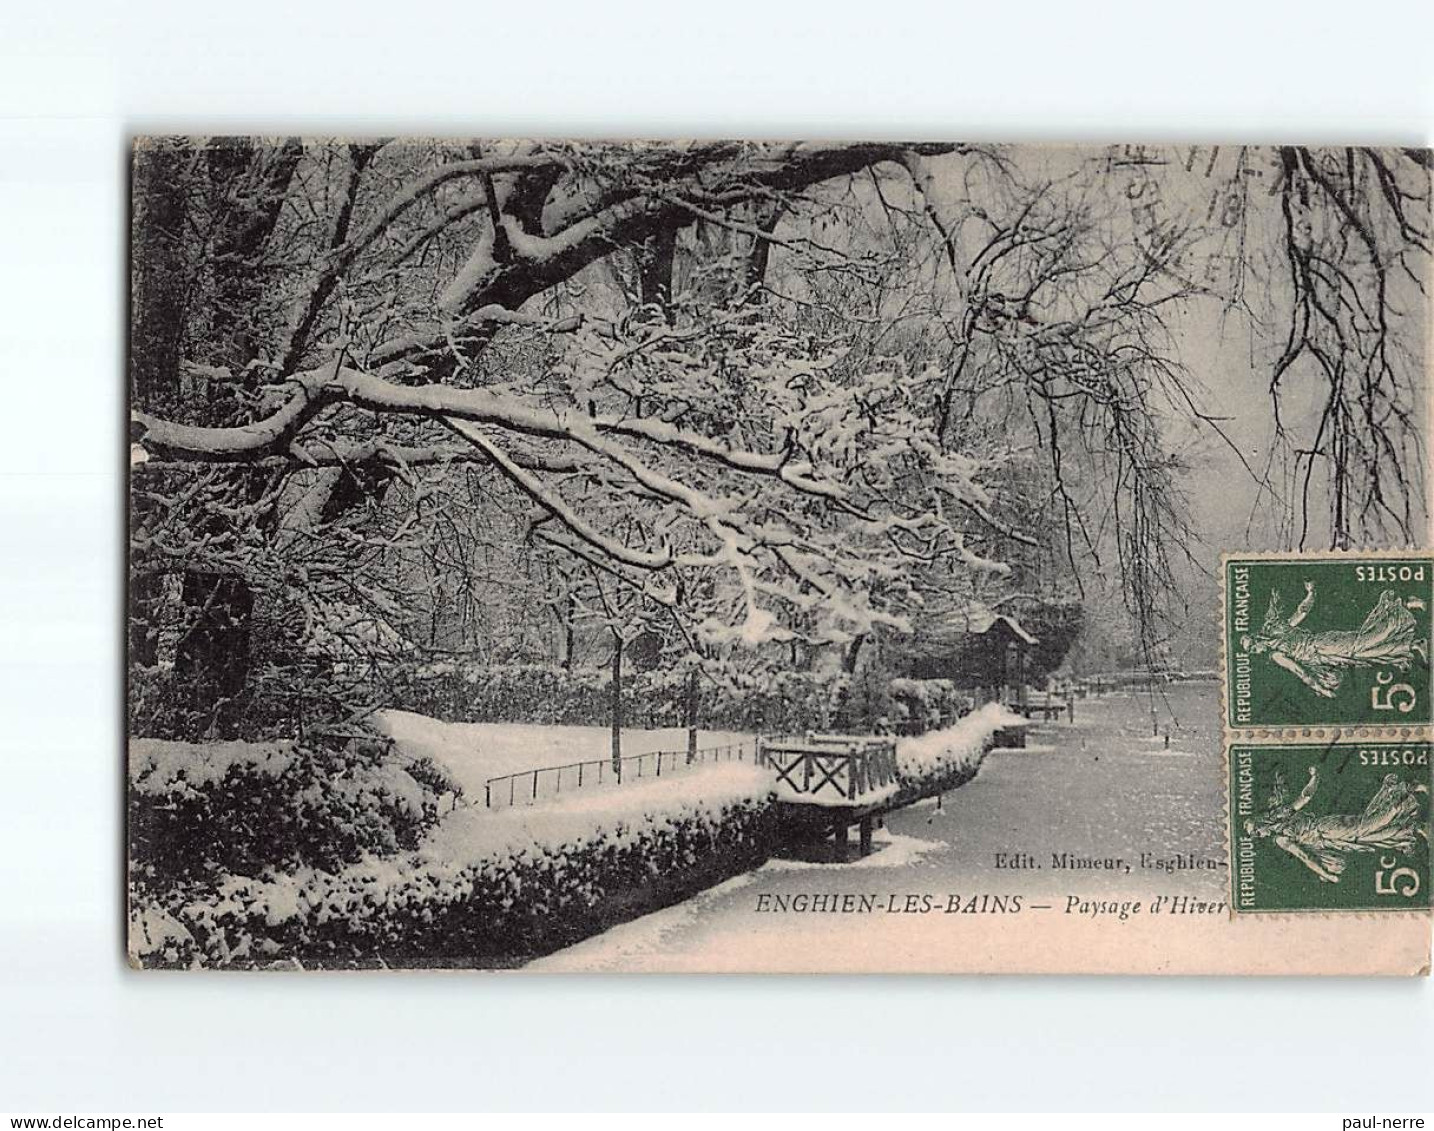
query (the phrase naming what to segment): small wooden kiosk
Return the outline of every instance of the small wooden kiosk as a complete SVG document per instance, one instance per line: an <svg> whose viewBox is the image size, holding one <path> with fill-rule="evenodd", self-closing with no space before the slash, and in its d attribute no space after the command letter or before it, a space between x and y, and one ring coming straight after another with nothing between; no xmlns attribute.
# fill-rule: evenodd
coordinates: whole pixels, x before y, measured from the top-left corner
<svg viewBox="0 0 1434 1131"><path fill-rule="evenodd" d="M1025 715L1030 713L1028 673L1030 651L1039 641L1023 628L1014 617L992 614L972 624L969 630L969 642L961 657L961 676L972 681L986 700L1000 702L1013 711ZM1024 747L1026 728L1015 727L996 732L996 746Z"/></svg>

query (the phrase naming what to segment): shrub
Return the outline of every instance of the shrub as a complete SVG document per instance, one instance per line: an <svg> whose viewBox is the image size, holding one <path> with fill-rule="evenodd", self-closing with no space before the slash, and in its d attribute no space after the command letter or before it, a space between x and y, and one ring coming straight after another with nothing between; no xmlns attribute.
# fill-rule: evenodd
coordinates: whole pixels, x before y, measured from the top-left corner
<svg viewBox="0 0 1434 1131"><path fill-rule="evenodd" d="M549 725L605 725L611 717L610 672L606 669L574 668L571 672L555 665L486 665L446 662L404 666L392 672L385 696L389 706L453 722L507 722ZM771 734L793 734L831 728L837 720L849 681L848 676L782 671L757 677L734 675L725 684L702 683L701 724L705 728ZM681 726L685 717L685 675L681 671L657 669L624 677L623 706L625 721L632 726Z"/></svg>
<svg viewBox="0 0 1434 1131"><path fill-rule="evenodd" d="M134 789L148 809L135 834L145 838L135 854L151 881L131 888L131 956L145 966L310 964L503 965L550 952L614 924L671 903L765 861L780 831L770 772L742 762L716 765L532 810L457 809L432 828L446 775L432 763L399 768L377 743L356 743L340 753L352 761L327 767L339 797L369 797L365 815L386 814L390 820L356 819L347 808L287 809L270 795L284 783L310 782L322 763L318 753L288 744L215 744L198 750L178 744L136 742ZM958 786L976 775L996 729L1026 721L991 703L942 731L897 741L897 805ZM208 869L202 878L166 873L163 863L187 858L199 844ZM240 822L268 812L272 830L257 837ZM343 827L325 837L298 828L297 812L310 823ZM223 796L237 786L266 805L227 802ZM202 827L206 813L217 813L223 833Z"/></svg>
<svg viewBox="0 0 1434 1131"><path fill-rule="evenodd" d="M1027 721L999 704L991 703L959 719L954 725L919 736L897 740L896 753L899 788L895 803L902 804L938 789L945 790L956 788L975 777L992 744L995 733L1006 726L1025 725Z"/></svg>
<svg viewBox="0 0 1434 1131"><path fill-rule="evenodd" d="M432 763L401 763L388 740L366 738L304 744L290 742L196 744L133 739L130 749L131 769L130 837L133 878L137 885L158 890L180 889L222 874L257 877L305 866L334 871L369 854L389 854L414 848L437 821L447 795L459 792L446 773Z"/></svg>
<svg viewBox="0 0 1434 1131"><path fill-rule="evenodd" d="M897 703L890 692L890 674L876 665L866 665L848 679L846 691L838 711L837 724L840 730L850 733L890 733L896 721Z"/></svg>
<svg viewBox="0 0 1434 1131"><path fill-rule="evenodd" d="M551 951L641 912L664 905L762 862L771 850L775 826L767 778L741 766L760 780L760 789L716 790L712 801L693 799L596 824L582 810L557 816L555 835L502 837L502 830L529 830L527 822L460 810L438 845L386 860L370 857L333 873L310 867L275 877L226 876L204 893L163 901L150 892L131 908L131 945L136 960L147 966L268 964L285 959L326 966L386 960L406 965L510 962Z"/></svg>
<svg viewBox="0 0 1434 1131"><path fill-rule="evenodd" d="M890 681L889 691L896 704L898 721L906 729L919 733L948 724L972 710L974 703L972 692L959 688L949 679L924 679L897 678Z"/></svg>

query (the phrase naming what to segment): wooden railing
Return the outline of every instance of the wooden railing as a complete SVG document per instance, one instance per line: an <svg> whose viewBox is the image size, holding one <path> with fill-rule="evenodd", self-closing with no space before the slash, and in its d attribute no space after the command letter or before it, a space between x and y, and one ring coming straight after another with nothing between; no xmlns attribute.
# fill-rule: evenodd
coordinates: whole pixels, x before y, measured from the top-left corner
<svg viewBox="0 0 1434 1131"><path fill-rule="evenodd" d="M810 799L839 800L854 804L896 780L895 740L880 737L826 734L808 734L803 741L785 740L765 740L760 743L758 760L775 772L779 794L783 789Z"/></svg>

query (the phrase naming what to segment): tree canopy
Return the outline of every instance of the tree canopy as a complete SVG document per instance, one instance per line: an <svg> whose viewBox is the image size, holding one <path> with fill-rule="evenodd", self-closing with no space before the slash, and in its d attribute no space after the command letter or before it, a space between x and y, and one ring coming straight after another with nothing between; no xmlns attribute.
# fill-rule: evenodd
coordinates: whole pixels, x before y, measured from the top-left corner
<svg viewBox="0 0 1434 1131"><path fill-rule="evenodd" d="M150 701L187 704L183 718L137 725L232 733L258 718L244 704L287 697L286 714L362 712L381 664L420 651L526 639L536 620L565 626L570 660L576 623L630 639L658 632L676 653L706 659L755 648L848 649L876 629L907 632L927 609L1019 598L1066 602L1100 577L1153 648L1194 558L1183 445L1195 433L1250 483L1289 541L1416 537L1425 522L1421 441L1430 164L1423 150L1028 150L959 144L702 142L634 144L215 138L141 141L133 159L131 663L165 685ZM1200 317L1239 317L1273 345L1258 371L1276 444L1251 459L1181 340Z"/></svg>

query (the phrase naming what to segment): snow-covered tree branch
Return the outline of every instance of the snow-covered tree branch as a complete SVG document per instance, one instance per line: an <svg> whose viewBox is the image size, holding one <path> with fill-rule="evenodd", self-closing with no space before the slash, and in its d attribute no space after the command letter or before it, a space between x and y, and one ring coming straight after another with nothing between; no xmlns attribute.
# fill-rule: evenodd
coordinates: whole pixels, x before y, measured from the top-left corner
<svg viewBox="0 0 1434 1131"><path fill-rule="evenodd" d="M1250 151L1282 174L1265 204L1267 227L1242 229L1242 272L1267 280L1266 311L1215 270L1241 217L1218 177L1183 151L1040 151L956 144L703 142L644 144L155 139L137 149L132 403L134 658L190 687L204 726L231 732L259 667L315 663L315 684L377 679L375 658L448 645L572 657L586 623L619 640L636 624L710 665L740 649L805 665L832 648L851 666L869 638L910 629L929 607L965 607L1037 592L1059 601L1119 597L1148 650L1179 623L1177 595L1196 565L1185 479L1213 446L1248 489L1305 517L1321 484L1333 487L1332 540L1349 541L1361 524L1410 527L1422 513L1420 460L1406 458L1418 360L1394 325L1428 272L1427 163L1395 151ZM1180 343L1190 324L1234 311L1251 324L1288 313L1292 329L1264 387L1277 443L1265 462L1251 458ZM1312 438L1290 404L1291 388L1321 372L1330 390ZM1162 199L1158 186L1180 176L1211 187L1209 215L1189 210L1190 186Z"/></svg>

